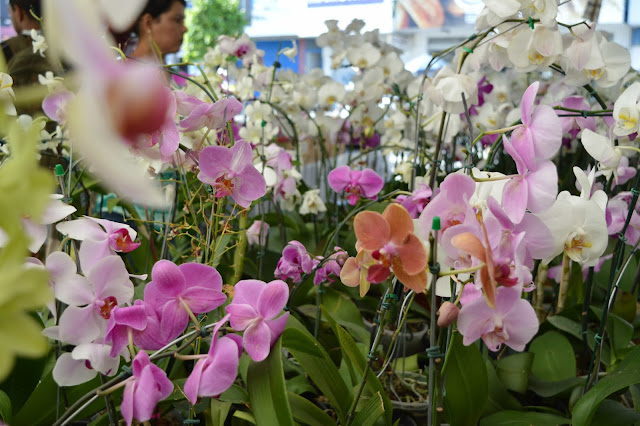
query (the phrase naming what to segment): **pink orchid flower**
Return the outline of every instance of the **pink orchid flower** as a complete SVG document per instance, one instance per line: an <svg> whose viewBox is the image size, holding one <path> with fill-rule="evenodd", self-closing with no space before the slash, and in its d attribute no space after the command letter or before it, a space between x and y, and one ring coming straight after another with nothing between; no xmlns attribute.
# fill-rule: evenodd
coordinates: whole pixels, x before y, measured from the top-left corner
<svg viewBox="0 0 640 426"><path fill-rule="evenodd" d="M133 306L123 307L114 307L108 322L104 342L111 344L111 349L110 356L115 357L128 345L130 333L134 344L140 348L146 350L156 350L161 348L167 344L170 340L162 339L162 329L156 312L152 305L141 300L136 300Z"/></svg>
<svg viewBox="0 0 640 426"><path fill-rule="evenodd" d="M583 117L577 116L579 117L560 117L562 124L562 130L564 134L569 133L574 140L583 129L589 129L595 132L595 118L591 116ZM562 107L579 110L588 110L592 109L582 96L572 96L565 99L562 103Z"/></svg>
<svg viewBox="0 0 640 426"><path fill-rule="evenodd" d="M80 264L85 270L90 268L103 258L119 252L127 253L132 251L139 247L141 243L134 241L137 234L135 230L128 225L117 222L85 216L84 218L74 220L60 223L56 227L59 232L68 237L75 240L83 241L80 251Z"/></svg>
<svg viewBox="0 0 640 426"><path fill-rule="evenodd" d="M266 183L264 177L254 166L252 162L252 149L250 144L243 140L239 140L230 148L218 146L211 146L204 148L200 155L200 172L197 178L205 183L212 185L217 198L231 196L237 204L244 208L249 207L252 201L259 199L266 193Z"/></svg>
<svg viewBox="0 0 640 426"><path fill-rule="evenodd" d="M389 278L392 269L394 274L406 287L418 292L424 291L427 284L427 251L420 239L413 233L414 229L413 221L407 210L399 204L390 204L382 214L370 211L364 211L357 214L354 221L354 229L357 239L358 248L361 253L368 252L359 258L348 258L341 272L341 279L344 284L350 286L361 285L361 295L368 290L368 286L362 287L362 275L366 272L366 283L380 283ZM366 256L369 262L364 262Z"/></svg>
<svg viewBox="0 0 640 426"><path fill-rule="evenodd" d="M269 224L260 220L255 220L251 226L246 230L247 241L249 245L257 245L264 246L266 243L270 226Z"/></svg>
<svg viewBox="0 0 640 426"><path fill-rule="evenodd" d="M160 317L160 323L162 339L167 340L173 339L182 333L188 325L190 316L189 311L193 314L206 313L222 305L227 297L221 292L222 286L222 278L215 268L197 263L186 263L178 266L167 260L160 260L152 268L152 281L146 285L144 295L145 301L153 306Z"/></svg>
<svg viewBox="0 0 640 426"><path fill-rule="evenodd" d="M286 311L282 316L275 318L283 309L287 302L289 293L289 289L286 283L280 280L275 280L267 283L257 280L241 280L235 286L235 295L231 304L226 307L226 311L230 314L230 323L233 328L240 331L244 330L243 345L246 351L254 361L262 361L269 355L271 347L283 331L290 313Z"/></svg>
<svg viewBox="0 0 640 426"><path fill-rule="evenodd" d="M61 124L66 123L67 110L67 106L74 96L72 92L66 90L62 90L53 93L45 97L42 103L42 110L49 118Z"/></svg>
<svg viewBox="0 0 640 426"><path fill-rule="evenodd" d="M336 192L346 191L346 197L350 205L355 205L358 200L363 197L371 199L376 199L378 194L384 185L382 178L372 169L366 168L363 170L351 170L349 166L344 165L336 168L328 173L328 182L330 187Z"/></svg>
<svg viewBox="0 0 640 426"><path fill-rule="evenodd" d="M539 86L539 82L535 82L528 87L523 96L521 104L521 117L522 125L515 129L512 133L511 143L528 169L533 171L537 170L536 161L550 159L559 149L562 142L562 122L551 107L546 105L538 105L534 107L534 103Z"/></svg>
<svg viewBox="0 0 640 426"><path fill-rule="evenodd" d="M475 214L469 203L470 198L473 196L476 186L474 180L470 177L466 175L458 173L448 174L440 186L440 192L436 194L423 211L419 218L420 228L426 230L430 230L432 225L433 218L436 216L440 217L442 230L443 232L453 226L463 224L467 216ZM427 239L428 235L421 235L422 239Z"/></svg>
<svg viewBox="0 0 640 426"><path fill-rule="evenodd" d="M313 269L317 261L314 261L308 253L305 246L299 242L294 240L289 242L283 251L282 256L278 261L274 276L278 279L291 279L293 283L298 283L302 280L302 275L310 273Z"/></svg>
<svg viewBox="0 0 640 426"><path fill-rule="evenodd" d="M177 105L173 92L168 88L164 88L165 95L168 100L168 106L164 120L158 129L153 132L151 136L151 141L153 145L159 145L160 154L163 162L169 162L179 146L179 135L175 120Z"/></svg>
<svg viewBox="0 0 640 426"><path fill-rule="evenodd" d="M134 359L132 364L133 376L128 381L125 387L121 408L122 414L128 426L131 425L134 418L141 422L145 422L151 418L158 402L167 397L172 393L174 385L167 377L165 372L160 368L151 362L146 352L140 351Z"/></svg>
<svg viewBox="0 0 640 426"><path fill-rule="evenodd" d="M458 329L463 336L463 345L469 345L481 338L491 351L498 351L503 343L517 351L523 351L526 345L538 331L538 319L532 306L525 300L521 298L521 290L516 288L499 287L496 294L495 309L489 306L485 298L479 297L464 305L459 313L457 323Z"/></svg>
<svg viewBox="0 0 640 426"><path fill-rule="evenodd" d="M69 305L60 317L59 326L50 327L45 330L45 334L58 340L75 345L92 342L103 335L109 318L114 307L130 303L133 296L133 286L123 261L119 256L113 255L101 260L85 273L86 278L81 280L77 279L56 282L54 291L57 299Z"/></svg>
<svg viewBox="0 0 640 426"><path fill-rule="evenodd" d="M514 224L518 224L523 219L526 209L533 213L539 213L551 207L555 201L558 191L558 177L556 165L551 160L541 160L537 162L535 171L528 169L524 161L507 137L503 135L503 144L506 150L512 157L516 163L518 174L513 177L504 185L502 197L502 204L507 215Z"/></svg>
<svg viewBox="0 0 640 426"><path fill-rule="evenodd" d="M230 120L242 111L242 104L237 100L233 98L222 98L214 103L204 102L193 96L187 95L180 91L175 91L175 97L177 104L177 110L179 114L186 117L179 122L182 132L189 132L198 130L205 127L212 130L218 129L224 126L226 122Z"/></svg>
<svg viewBox="0 0 640 426"><path fill-rule="evenodd" d="M222 337L218 338L219 329L225 324L231 315L228 314L218 322L214 328L210 348L207 355L203 355L201 359L198 360L184 385L184 392L188 400L195 406L198 396L209 397L214 397L221 394L233 384L237 376L239 363L239 359L242 354L242 341L239 335L233 334L229 334Z"/></svg>

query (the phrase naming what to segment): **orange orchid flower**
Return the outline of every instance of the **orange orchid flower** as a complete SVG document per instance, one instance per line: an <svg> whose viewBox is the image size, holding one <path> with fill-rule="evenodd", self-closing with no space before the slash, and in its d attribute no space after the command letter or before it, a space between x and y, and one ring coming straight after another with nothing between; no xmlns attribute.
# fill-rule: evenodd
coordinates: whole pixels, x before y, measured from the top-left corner
<svg viewBox="0 0 640 426"><path fill-rule="evenodd" d="M480 277L487 303L490 308L495 308L496 304L496 287L495 268L491 251L485 247L477 236L470 232L466 232L454 236L451 240L451 244L455 247L465 252L484 263L480 271ZM486 231L483 225L483 230L486 238Z"/></svg>
<svg viewBox="0 0 640 426"><path fill-rule="evenodd" d="M391 272L407 287L417 292L423 291L427 284L427 250L419 238L413 233L414 229L413 221L407 210L399 204L390 204L382 214L370 211L365 211L357 214L354 221L354 229L358 241L356 245L358 252L357 258L350 258L346 261L341 273L341 279L345 285L352 286L360 285L360 292L362 297L368 290L371 283L379 283L385 281L390 276Z"/></svg>

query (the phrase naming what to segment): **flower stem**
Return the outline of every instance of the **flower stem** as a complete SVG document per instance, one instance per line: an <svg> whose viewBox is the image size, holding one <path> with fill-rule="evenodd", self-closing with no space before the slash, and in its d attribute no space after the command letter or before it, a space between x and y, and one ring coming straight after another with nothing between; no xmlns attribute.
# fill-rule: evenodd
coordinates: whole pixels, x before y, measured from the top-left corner
<svg viewBox="0 0 640 426"><path fill-rule="evenodd" d="M486 264L483 262L478 265L472 267L461 269L447 271L441 272L438 273L438 277L448 276L474 272L483 268Z"/></svg>
<svg viewBox="0 0 640 426"><path fill-rule="evenodd" d="M179 295L179 299L182 305L187 312L191 320L194 324L197 330L201 330L201 328L200 324L198 320L186 302Z"/></svg>
<svg viewBox="0 0 640 426"><path fill-rule="evenodd" d="M571 261L569 258L567 253L565 252L563 256L562 265L562 271L561 280L559 288L557 306L557 313L559 313L564 309L568 291L569 279L571 268Z"/></svg>
<svg viewBox="0 0 640 426"><path fill-rule="evenodd" d="M248 220L248 216L245 210L240 216L238 225L239 229L238 242L234 252L233 270L234 270L232 279L230 283L231 285L235 285L242 277L245 256L247 245L247 240L246 231Z"/></svg>

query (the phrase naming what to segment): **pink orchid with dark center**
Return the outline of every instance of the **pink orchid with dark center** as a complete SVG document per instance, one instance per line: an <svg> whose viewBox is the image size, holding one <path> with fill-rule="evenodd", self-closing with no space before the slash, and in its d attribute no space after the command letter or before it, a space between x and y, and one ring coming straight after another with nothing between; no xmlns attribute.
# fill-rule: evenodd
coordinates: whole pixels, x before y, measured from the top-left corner
<svg viewBox="0 0 640 426"><path fill-rule="evenodd" d="M571 135L572 139L576 138L582 129L589 129L595 132L595 118L591 116L582 117L578 116L576 117L560 117L562 124L562 131ZM585 110L587 111L591 109L589 105L582 96L572 96L567 98L563 101L561 106L565 108L580 110Z"/></svg>
<svg viewBox="0 0 640 426"><path fill-rule="evenodd" d="M128 343L130 333L133 342L136 346L144 350L156 350L162 348L170 341L166 339L162 339L162 333L159 318L153 306L141 300L136 300L133 306L123 307L114 307L111 313L107 327L105 338L105 343L111 344L112 348L110 354L113 357L117 356Z"/></svg>
<svg viewBox="0 0 640 426"><path fill-rule="evenodd" d="M232 303L225 308L230 315L230 323L233 328L240 331L244 330L243 339L243 345L246 351L254 361L262 361L269 355L271 347L283 331L290 313L286 311L282 316L275 318L283 309L287 302L290 290L284 281L276 280L267 283L257 280L241 280L235 286L235 294Z"/></svg>
<svg viewBox="0 0 640 426"><path fill-rule="evenodd" d="M291 240L284 249L281 258L278 262L274 275L277 279L291 279L293 283L297 283L301 281L303 274L307 274L311 272L318 261L314 261L308 253L304 245L297 241Z"/></svg>
<svg viewBox="0 0 640 426"><path fill-rule="evenodd" d="M103 334L112 311L116 306L130 303L133 296L133 286L123 261L119 256L113 255L101 260L85 273L87 279L64 281L56 282L55 293L57 299L69 305L60 317L59 326L50 327L45 334L67 343L74 344L88 343L92 342Z"/></svg>
<svg viewBox="0 0 640 426"><path fill-rule="evenodd" d="M538 331L538 319L532 306L525 300L521 298L521 289L501 287L496 290L495 307L490 307L485 298L479 297L463 305L458 315L457 324L458 329L463 336L463 345L469 345L481 338L490 350L496 352L504 344L517 351L523 351L526 345Z"/></svg>
<svg viewBox="0 0 640 426"><path fill-rule="evenodd" d="M244 208L249 207L252 201L259 199L266 193L266 183L264 177L254 166L252 162L252 149L249 143L243 140L239 140L230 148L215 146L206 147L200 154L200 172L197 177L203 182L212 185L217 198L231 196L237 204Z"/></svg>
<svg viewBox="0 0 640 426"><path fill-rule="evenodd" d="M202 356L197 362L184 385L184 392L188 400L195 406L198 396L213 397L219 395L229 388L234 383L238 372L239 360L242 354L242 339L237 334L229 334L218 338L219 329L229 320L230 314L226 314L216 325L213 330L211 345L208 354Z"/></svg>
<svg viewBox="0 0 640 426"><path fill-rule="evenodd" d="M121 408L122 414L128 426L131 425L134 418L141 422L145 422L151 418L158 402L167 397L172 393L174 385L167 377L166 372L151 362L146 352L140 351L136 356L132 363L133 377L129 378L125 387Z"/></svg>
<svg viewBox="0 0 640 426"><path fill-rule="evenodd" d="M211 311L224 303L226 296L221 292L222 286L222 278L215 268L197 263L186 263L178 266L167 260L159 260L152 269L152 280L145 288L145 301L153 306L160 317L161 336L163 340L171 340L181 334L187 326L192 315Z"/></svg>
<svg viewBox="0 0 640 426"><path fill-rule="evenodd" d="M349 166L344 165L336 168L328 174L328 182L330 187L336 192L340 192L345 191L347 199L350 205L355 205L360 198L376 199L378 194L384 185L383 179L377 173L371 169L367 168L363 170L351 170Z"/></svg>
<svg viewBox="0 0 640 426"><path fill-rule="evenodd" d="M533 82L524 93L521 104L521 117L522 125L512 131L511 143L528 169L534 172L537 168L536 161L541 160L547 160L557 153L562 143L562 122L551 107L546 105L538 105L534 107L535 98L539 87L539 82Z"/></svg>

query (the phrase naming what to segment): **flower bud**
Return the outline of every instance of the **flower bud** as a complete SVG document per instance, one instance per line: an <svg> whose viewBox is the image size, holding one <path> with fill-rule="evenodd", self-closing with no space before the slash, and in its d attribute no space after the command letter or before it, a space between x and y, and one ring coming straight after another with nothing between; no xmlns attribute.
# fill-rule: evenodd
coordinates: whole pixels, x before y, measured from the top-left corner
<svg viewBox="0 0 640 426"><path fill-rule="evenodd" d="M447 327L453 323L457 318L460 311L457 305L450 302L444 302L438 311L438 316L437 325L440 327Z"/></svg>

